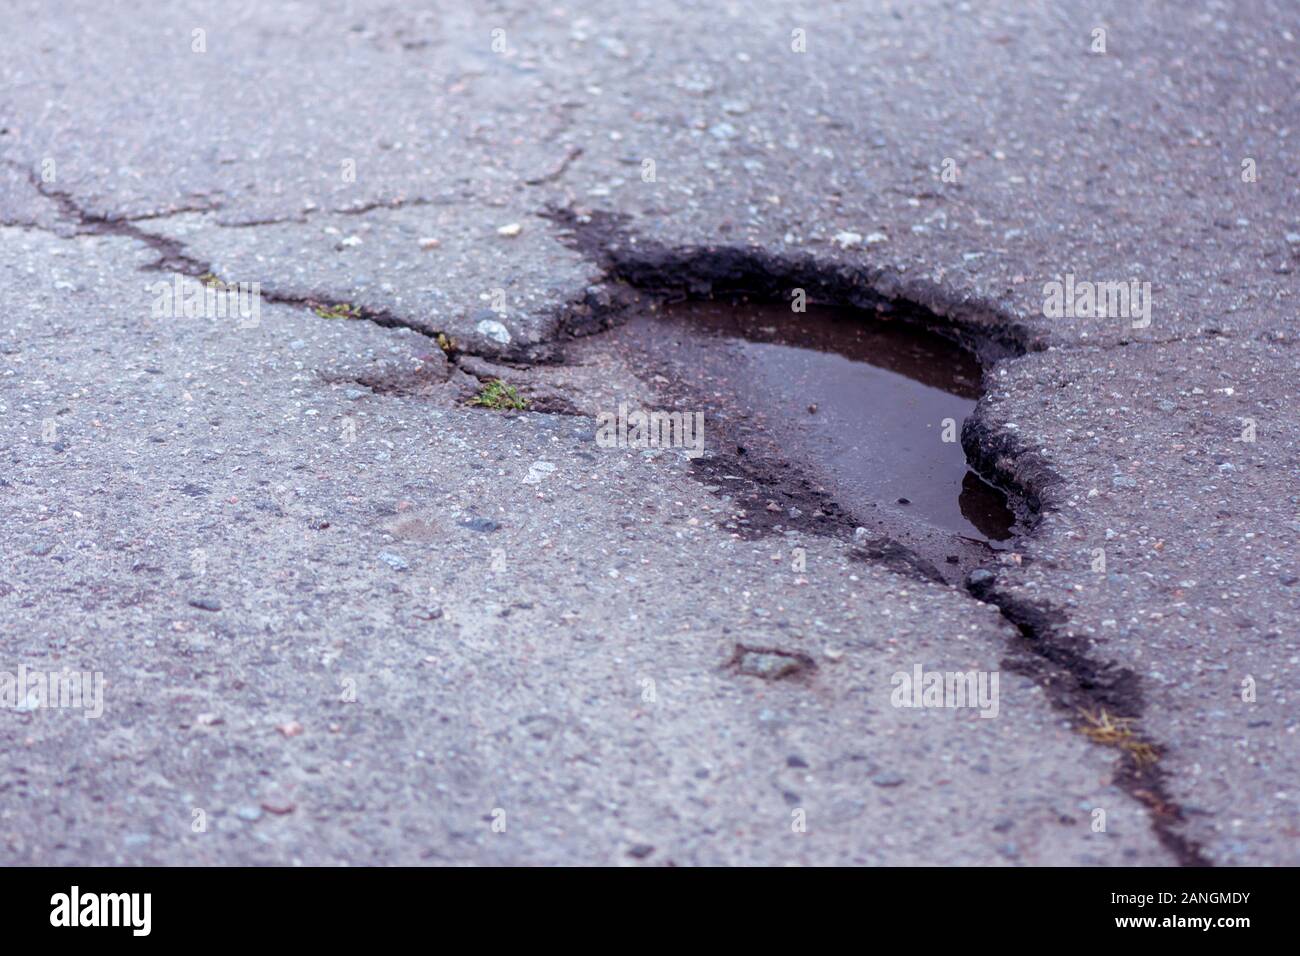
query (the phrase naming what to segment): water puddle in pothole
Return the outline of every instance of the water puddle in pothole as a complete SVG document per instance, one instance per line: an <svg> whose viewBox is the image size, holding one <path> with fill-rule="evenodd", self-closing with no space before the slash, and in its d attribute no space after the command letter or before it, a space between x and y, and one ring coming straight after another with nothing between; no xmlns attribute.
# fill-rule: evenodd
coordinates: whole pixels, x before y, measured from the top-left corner
<svg viewBox="0 0 1300 956"><path fill-rule="evenodd" d="M811 306L802 314L780 304L738 304L693 301L666 306L653 315L640 316L610 334L672 393L673 409L705 412L705 448L716 457L709 477L724 493L741 492L746 481L789 487L797 474L809 495L753 495L743 521L799 528L799 519L828 510L815 502L822 495L875 537L896 540L935 566L951 582L990 557L988 550L1009 537L1014 518L1003 494L970 471L960 443L960 428L979 398L980 367L972 356L944 338L903 323L839 309ZM697 459L696 466L710 467L708 459Z"/></svg>

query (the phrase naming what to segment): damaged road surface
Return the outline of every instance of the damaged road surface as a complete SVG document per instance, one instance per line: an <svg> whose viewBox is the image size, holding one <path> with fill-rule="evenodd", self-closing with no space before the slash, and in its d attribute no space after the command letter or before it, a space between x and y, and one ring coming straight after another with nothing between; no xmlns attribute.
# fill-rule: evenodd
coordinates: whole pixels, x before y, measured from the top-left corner
<svg viewBox="0 0 1300 956"><path fill-rule="evenodd" d="M883 547L902 543L931 578L955 582L995 556L997 544L1010 538L1014 518L1003 494L971 471L960 442L962 425L974 409L982 372L975 358L952 342L903 322L813 305L800 313L782 304L691 302L640 312L616 330L571 346L571 362L588 363L593 349L613 352L659 387L658 403L707 422L707 452L693 463L698 474L736 504L735 527L745 531L795 529L843 536L863 527L856 539Z"/></svg>
<svg viewBox="0 0 1300 956"><path fill-rule="evenodd" d="M321 377L343 355L391 365L420 361L428 340L363 321L325 321L305 307L267 304L259 327L236 335L206 322L141 322L132 299L151 251L122 236L72 240L14 227L2 232L6 275L30 262L52 262L71 287L16 292L7 344L6 409L49 395L59 440L42 444L39 417L7 416L3 508L11 566L5 578L5 655L46 671L68 664L106 675L102 717L39 708L7 713L9 739L24 754L18 778L5 791L4 851L11 861L538 863L643 861L651 863L1160 862L1166 859L1140 805L1107 779L1108 756L1060 720L1033 679L1004 675L996 720L963 709L893 706L891 679L921 663L936 674L994 673L1014 628L960 590L897 574L854 557L849 543L810 533L747 541L727 528L733 510L695 477L686 457L598 447L591 417L469 408L448 391L389 395ZM74 851L32 824L56 806L85 834ZM1089 807L1111 808L1110 833L1099 840L1089 827ZM79 319L87 295L106 320L86 328ZM490 828L496 809L506 813L505 833ZM761 649L730 667L739 647ZM209 826L191 830L197 809Z"/></svg>
<svg viewBox="0 0 1300 956"><path fill-rule="evenodd" d="M1290 400L1297 378L1296 9L1262 0L1232 18L1138 5L1110 19L1108 53L1089 48L1095 16L1012 2L836 5L585 3L581 12L506 0L486 16L449 2L409 8L363 1L298 17L256 4L222 15L116 11L77 0L51 11L17 2L0 53L0 745L11 759L0 793L2 864L950 864L1215 865L1296 863L1300 822L1299 679L1300 426ZM602 441L597 423L623 408L703 415L704 454ZM261 289L256 321L158 308L150 287L180 275L208 286ZM1145 282L1141 309L1077 307L1060 292ZM65 672L86 676L77 702L51 694Z"/></svg>

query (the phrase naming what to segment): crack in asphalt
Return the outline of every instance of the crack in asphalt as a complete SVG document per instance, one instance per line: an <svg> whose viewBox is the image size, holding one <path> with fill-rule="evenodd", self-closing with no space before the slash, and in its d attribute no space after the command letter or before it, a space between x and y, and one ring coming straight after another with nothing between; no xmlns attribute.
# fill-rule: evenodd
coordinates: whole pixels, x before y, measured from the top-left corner
<svg viewBox="0 0 1300 956"><path fill-rule="evenodd" d="M967 589L974 598L995 605L1021 636L1001 666L1037 681L1055 707L1071 715L1074 729L1085 733L1099 716L1109 715L1122 721L1141 720L1145 706L1140 675L1113 662L1096 660L1087 654L1091 639L1071 637L1062 631L1068 615L1058 608L1022 600L998 588L997 575L986 571L987 577L972 574ZM1120 751L1121 763L1116 783L1148 809L1151 826L1157 838L1183 866L1212 866L1199 845L1175 828L1186 819L1184 811L1169 794L1168 774L1157 762L1165 747L1139 730L1121 743L1104 744ZM991 481L1022 489L1033 514L1019 540L1032 537L1042 509L1041 497L1048 486L1065 481L1023 445L1023 439L1010 431L991 428L982 418L980 405L962 429L962 444L972 468ZM1145 759L1135 745L1145 745L1155 759Z"/></svg>
<svg viewBox="0 0 1300 956"><path fill-rule="evenodd" d="M543 174L537 177L523 180L524 184L534 186L555 181L563 176L574 161L582 155L584 151L581 147L573 146L567 151L565 155L551 172Z"/></svg>
<svg viewBox="0 0 1300 956"><path fill-rule="evenodd" d="M111 221L132 223L145 221L162 220L185 214L204 214L218 211L223 208L220 202L209 204L177 207L166 211L153 212L121 217L111 217Z"/></svg>
<svg viewBox="0 0 1300 956"><path fill-rule="evenodd" d="M172 271L197 279L213 274L211 264L186 254L186 244L179 240L149 232L134 226L138 220L165 218L160 215L126 218L110 217L86 211L69 192L50 188L29 168L10 160L3 160L6 164L25 173L32 186L42 196L52 201L58 206L61 216L77 226L76 235L113 235L137 240L160 254L155 262L142 267L141 271ZM428 332L389 311L356 306L355 317L385 327L406 329L436 342L440 331ZM308 295L293 295L263 288L262 297L269 302L313 309L330 306L336 297ZM0 225L42 229L38 224L5 222ZM204 212L212 210L179 210L167 216L197 211Z"/></svg>
<svg viewBox="0 0 1300 956"><path fill-rule="evenodd" d="M779 299L795 287L805 288L809 299L888 313L951 338L972 351L984 368L1049 347L1039 332L1008 317L991 304L956 300L946 288L822 260L810 254L787 258L761 250L730 247L674 249L650 241L630 241L627 215L598 212L580 217L570 209L552 207L543 214L563 228L562 240L597 263L604 270L606 291L619 284L664 300L744 293L758 298ZM1144 705L1139 674L1110 662L1093 660L1080 645L1088 642L1063 635L1060 626L1067 618L1060 609L1027 604L998 589L992 571L987 578L967 583L971 598L995 605L1021 636L1002 666L1036 680L1056 708L1069 714L1075 730L1087 730L1089 714L1101 713L1123 720L1140 720ZM1027 512L1026 531L1017 538L1030 538L1042 507L1041 492L1062 480L1011 432L990 430L981 418L982 402L963 428L962 442L973 470L1015 496ZM29 167L8 159L2 161L23 172L38 194L55 203L62 217L78 226L76 234L113 235L134 239L159 253L159 258L141 270L177 272L197 278L211 272L210 265L187 255L184 242L142 230L133 223L188 213L216 211L219 205L121 218L92 213L81 207L70 193L48 187ZM1121 761L1115 783L1147 808L1153 833L1181 865L1211 866L1198 845L1175 828L1186 816L1168 793L1168 773L1155 762L1139 758L1133 749L1104 744L1120 751ZM590 334L608 327L629 304L629 296L615 293L586 302L588 322L562 324L560 334ZM297 222L319 214L360 215L374 210L437 204L438 200L418 199L370 203L350 210L314 210L299 217L225 225L228 229ZM1165 340L1123 340L1110 345L1051 343L1050 348L1112 349L1231 337L1217 329ZM384 327L407 329L436 342L439 332L429 333L397 314L361 307L356 317ZM311 308L328 304L329 298L262 291L268 302ZM552 172L524 182L535 186L561 177L583 150L574 147ZM1158 742L1138 732L1130 737L1158 755L1163 749ZM45 229L36 223L5 223L9 226Z"/></svg>
<svg viewBox="0 0 1300 956"><path fill-rule="evenodd" d="M76 235L115 235L133 239L142 243L159 253L159 259L142 269L146 271L158 271L169 270L198 276L207 271L207 266L184 254L184 243L140 229L129 219L112 218L86 211L69 192L52 188L40 179L31 168L11 160L4 160L5 164L24 174L38 194L55 203L62 218L76 224ZM5 222L5 226L18 226L41 229L39 225L28 223L13 223Z"/></svg>
<svg viewBox="0 0 1300 956"><path fill-rule="evenodd" d="M187 214L209 214L222 211L226 205L218 200L202 204L193 204L131 215L105 215L92 213L84 209L69 192L50 188L28 165L11 159L2 159L4 164L23 174L33 188L41 195L57 203L65 216L81 224L111 224L159 221ZM243 228L294 223L304 224L314 217L326 215L354 216L380 210L393 210L438 205L454 205L457 201L444 197L418 196L414 197L371 200L352 206L305 209L299 214L216 224L222 228ZM580 148L565 158L556 174L525 182L531 184L546 182L563 172L571 160L583 152ZM31 222L0 222L4 226L41 228Z"/></svg>

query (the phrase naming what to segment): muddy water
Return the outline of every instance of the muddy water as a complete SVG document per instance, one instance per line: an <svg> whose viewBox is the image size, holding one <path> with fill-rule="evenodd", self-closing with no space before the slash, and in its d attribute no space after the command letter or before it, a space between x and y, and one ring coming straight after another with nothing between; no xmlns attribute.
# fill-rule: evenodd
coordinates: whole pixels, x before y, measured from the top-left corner
<svg viewBox="0 0 1300 956"><path fill-rule="evenodd" d="M782 462L789 467L770 472L777 482L797 471L870 533L898 541L937 566L949 581L989 558L989 548L1008 537L1013 518L1002 495L969 470L959 439L962 423L973 411L979 394L980 368L970 355L944 339L892 320L864 319L860 313L810 306L806 313L794 313L786 305L687 302L635 319L620 334L625 344L641 352L648 366L673 383L675 407L706 412L706 449L724 455L716 479L725 491L743 475L727 474L728 462L745 465L745 477L764 472L758 462ZM809 508L796 499L778 497L763 507L781 518L802 515Z"/></svg>

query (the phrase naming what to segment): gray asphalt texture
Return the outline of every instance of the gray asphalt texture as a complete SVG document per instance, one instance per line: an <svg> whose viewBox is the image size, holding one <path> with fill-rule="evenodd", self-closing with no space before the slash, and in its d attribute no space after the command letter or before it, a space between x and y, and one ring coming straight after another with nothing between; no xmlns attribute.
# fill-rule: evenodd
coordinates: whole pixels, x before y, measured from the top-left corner
<svg viewBox="0 0 1300 956"><path fill-rule="evenodd" d="M1300 423L1295 416L1297 270L1300 266L1300 11L1293 3L807 3L581 3L565 9L506 0L470 12L465 5L5 3L0 56L0 670L73 668L104 673L104 715L22 706L1 711L0 862L8 864L1294 864L1300 861L1300 650ZM909 300L986 349L985 396L964 437L973 460L1032 505L1028 531L967 590L921 580L855 554L852 538L790 528L738 535L731 503L678 452L599 448L592 417L626 399L653 407L658 385L612 353L557 367L569 328L598 324L627 281L688 272L696 294L727 286L734 264L775 287L815 273L839 301ZM152 316L150 285L179 270L262 285L261 323ZM925 670L1001 672L999 713L891 706L892 673ZM1150 281L1152 319L1045 317L1043 285L1068 273L1089 281ZM580 414L492 412L463 404L488 368L553 391ZM734 664L738 644L801 655L799 673L773 680ZM1110 743L1083 732L1104 712L1126 720ZM355 304L365 319L322 319L315 305Z"/></svg>

